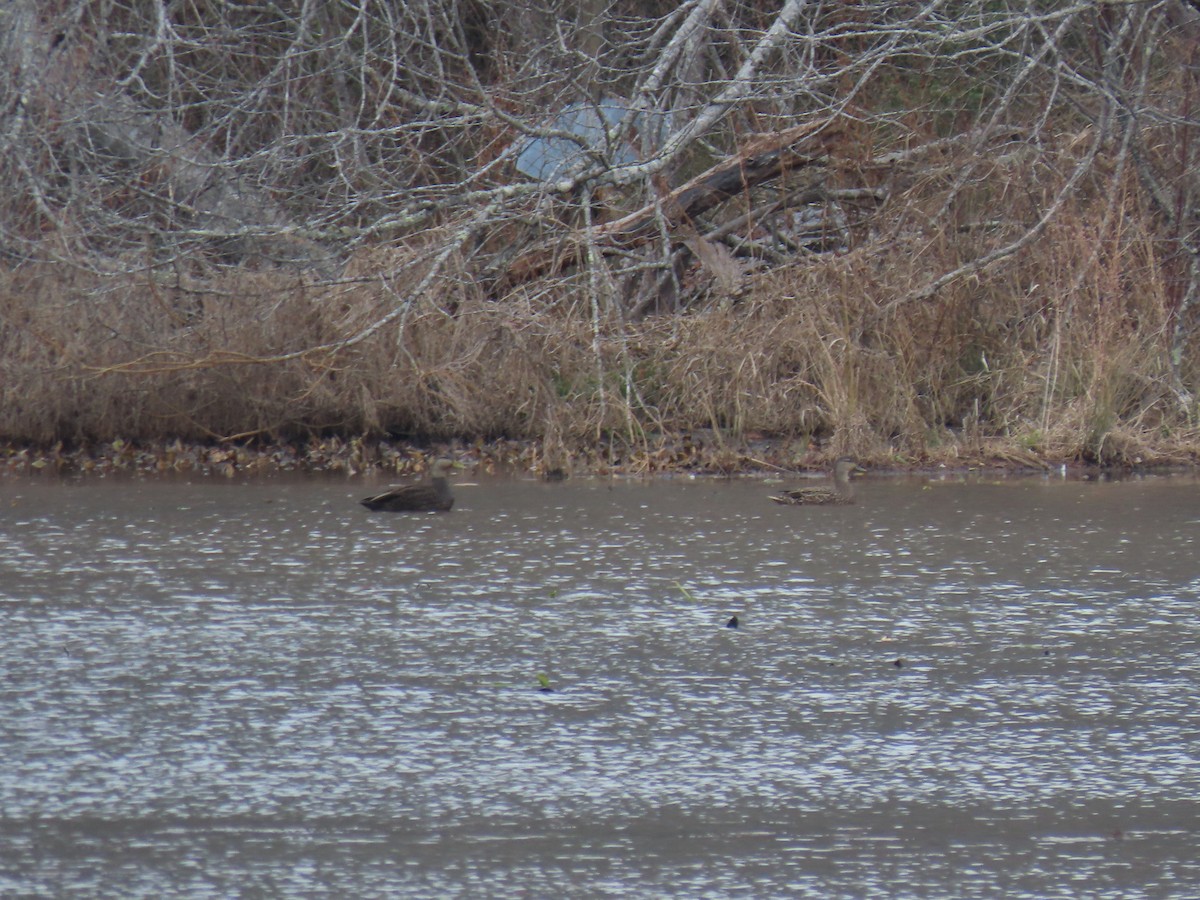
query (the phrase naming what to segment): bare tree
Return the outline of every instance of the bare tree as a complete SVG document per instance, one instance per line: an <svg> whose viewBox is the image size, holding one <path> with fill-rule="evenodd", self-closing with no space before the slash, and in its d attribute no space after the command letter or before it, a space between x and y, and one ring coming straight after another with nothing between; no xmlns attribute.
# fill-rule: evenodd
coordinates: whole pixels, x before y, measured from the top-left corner
<svg viewBox="0 0 1200 900"><path fill-rule="evenodd" d="M1162 221L1176 293L1173 353L1177 397L1192 402L1184 366L1200 278L1196 261L1196 9L1178 0L922 0L843 3L740 0L626 0L486 2L479 0L303 0L266 4L6 0L0 17L0 170L11 188L0 202L0 252L9 267L49 260L110 275L189 269L195 279L234 266L297 271L306 282L348 283L366 276L346 262L370 247L420 245L421 253L391 257L389 304L319 349L352 348L404 316L414 294L452 296L464 285L499 303L550 277L572 281L600 319L667 311L736 292L749 272L833 251L866 253L948 228L980 235L975 251L880 304L880 316L1020 257L1081 191L1100 192L1131 170ZM1015 158L1053 184L1050 193L984 212L969 197ZM914 183L943 184L939 209L906 207ZM298 345L277 358L301 357L315 348Z"/></svg>

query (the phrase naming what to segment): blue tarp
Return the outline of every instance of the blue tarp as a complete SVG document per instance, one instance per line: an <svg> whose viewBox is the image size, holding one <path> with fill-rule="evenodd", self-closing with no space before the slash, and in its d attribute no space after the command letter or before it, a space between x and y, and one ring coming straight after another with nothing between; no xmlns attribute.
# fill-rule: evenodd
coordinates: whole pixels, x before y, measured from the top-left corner
<svg viewBox="0 0 1200 900"><path fill-rule="evenodd" d="M516 168L525 175L543 181L555 179L583 160L589 151L597 152L612 166L630 164L639 160L634 148L628 144L612 147L608 146L608 132L616 129L630 112L627 101L606 99L594 104L579 103L570 105L557 115L549 126L555 130L577 135L581 142L559 137L529 139L516 159Z"/></svg>

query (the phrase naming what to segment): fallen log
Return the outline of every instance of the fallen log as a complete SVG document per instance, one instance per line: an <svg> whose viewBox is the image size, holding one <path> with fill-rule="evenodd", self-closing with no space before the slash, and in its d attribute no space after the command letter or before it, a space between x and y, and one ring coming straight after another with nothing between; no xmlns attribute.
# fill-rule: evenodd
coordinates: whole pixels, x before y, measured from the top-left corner
<svg viewBox="0 0 1200 900"><path fill-rule="evenodd" d="M819 130L810 123L780 132L758 135L734 154L678 188L663 194L657 201L623 217L596 225L588 232L577 233L555 243L536 246L519 255L508 267L501 280L506 287L558 272L582 262L589 246L595 244L603 254L626 250L648 242L659 234L660 222L665 221L670 231L686 226L687 234L680 234L680 240L693 236L696 217L730 199L794 170L822 164L845 138L844 131L832 128Z"/></svg>

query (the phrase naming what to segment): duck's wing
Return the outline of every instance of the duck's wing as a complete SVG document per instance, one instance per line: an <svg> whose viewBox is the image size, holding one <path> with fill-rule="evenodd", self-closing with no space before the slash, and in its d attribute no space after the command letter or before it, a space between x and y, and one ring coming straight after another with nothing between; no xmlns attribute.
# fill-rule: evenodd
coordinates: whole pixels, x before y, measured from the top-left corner
<svg viewBox="0 0 1200 900"><path fill-rule="evenodd" d="M453 506L454 498L429 485L411 485L395 488L372 497L363 499L360 503L370 509L403 512L447 511Z"/></svg>
<svg viewBox="0 0 1200 900"><path fill-rule="evenodd" d="M815 487L811 488L802 488L783 491L771 496L771 499L778 503L795 505L813 505L840 502L845 502L837 492L826 488Z"/></svg>
<svg viewBox="0 0 1200 900"><path fill-rule="evenodd" d="M394 487L377 494L370 497L364 498L361 502L365 504L371 502L376 503L385 501L393 498L397 496L401 496L407 491L409 486L402 486L400 487Z"/></svg>
<svg viewBox="0 0 1200 900"><path fill-rule="evenodd" d="M422 497L419 484L391 488L385 491L359 501L363 505L373 509L384 508L390 506L407 504L418 500Z"/></svg>
<svg viewBox="0 0 1200 900"><path fill-rule="evenodd" d="M785 490L771 496L772 501L784 504L795 504L811 502L811 495L808 489L793 489L791 490Z"/></svg>

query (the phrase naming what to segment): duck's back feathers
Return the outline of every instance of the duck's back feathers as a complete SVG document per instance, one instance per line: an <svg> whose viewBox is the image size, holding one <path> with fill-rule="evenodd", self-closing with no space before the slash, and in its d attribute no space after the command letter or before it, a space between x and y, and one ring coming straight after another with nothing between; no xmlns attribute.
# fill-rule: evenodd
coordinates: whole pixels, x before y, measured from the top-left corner
<svg viewBox="0 0 1200 900"><path fill-rule="evenodd" d="M363 499L359 502L367 508L374 511L410 512L447 511L451 509L455 498L447 491L443 493L430 485L413 485L389 490L374 496Z"/></svg>
<svg viewBox="0 0 1200 900"><path fill-rule="evenodd" d="M856 502L852 494L840 492L834 489L819 487L813 487L782 491L771 496L771 500L778 503L790 505L813 505L852 504Z"/></svg>

